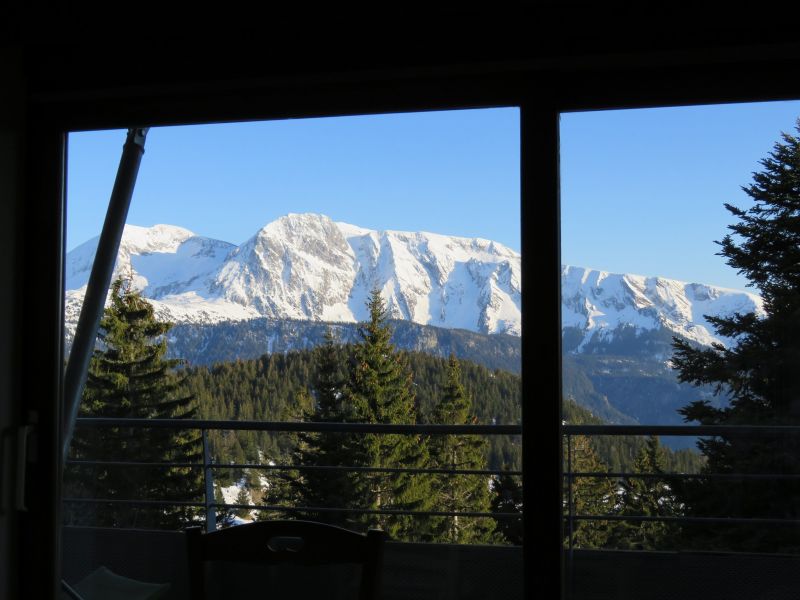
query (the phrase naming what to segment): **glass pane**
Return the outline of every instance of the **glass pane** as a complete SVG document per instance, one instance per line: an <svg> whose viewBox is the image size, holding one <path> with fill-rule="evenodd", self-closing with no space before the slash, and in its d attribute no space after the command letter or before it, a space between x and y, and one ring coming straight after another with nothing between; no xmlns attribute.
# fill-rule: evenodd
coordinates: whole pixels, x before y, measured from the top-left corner
<svg viewBox="0 0 800 600"><path fill-rule="evenodd" d="M797 567L800 548L800 378L800 348L797 330L800 193L797 183L800 172L800 102L767 103L565 114L561 117L563 382L564 514L567 592L569 597L660 598L706 598L709 590L727 597L782 597Z"/></svg>
<svg viewBox="0 0 800 600"><path fill-rule="evenodd" d="M188 594L182 529L195 524L210 532L269 520L313 520L363 532L375 527L387 533L384 583L399 594L449 595L454 590L496 590L486 597L521 597L522 492L520 371L521 305L519 118L517 108L159 128L150 130L85 391L64 481L64 575L79 591L101 575L169 585L174 594ZM125 131L71 134L65 324L70 345L84 298L104 213ZM490 565L509 585L487 587L481 565ZM447 573L464 571L456 583Z"/></svg>

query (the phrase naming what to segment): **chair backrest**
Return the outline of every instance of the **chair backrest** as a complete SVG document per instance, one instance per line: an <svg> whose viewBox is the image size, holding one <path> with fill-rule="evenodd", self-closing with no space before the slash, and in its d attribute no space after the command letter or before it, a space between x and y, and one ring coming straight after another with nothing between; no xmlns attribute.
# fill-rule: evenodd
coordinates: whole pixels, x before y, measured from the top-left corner
<svg viewBox="0 0 800 600"><path fill-rule="evenodd" d="M344 564L361 565L361 580L359 588L359 600L378 599L385 532L372 529L365 535L335 526L316 522L296 520L277 520L256 522L207 533L203 532L201 527L186 528L187 550L191 594L193 599L206 598L206 579L205 566L207 562L216 561L265 565L289 564L313 566Z"/></svg>

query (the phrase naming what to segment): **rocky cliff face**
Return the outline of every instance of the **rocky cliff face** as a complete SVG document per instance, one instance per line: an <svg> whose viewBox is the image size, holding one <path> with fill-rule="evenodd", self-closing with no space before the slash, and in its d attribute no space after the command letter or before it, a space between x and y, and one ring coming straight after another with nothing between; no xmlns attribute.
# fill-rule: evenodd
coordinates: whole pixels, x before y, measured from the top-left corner
<svg viewBox="0 0 800 600"><path fill-rule="evenodd" d="M290 214L265 226L241 246L201 237L183 228L161 225L150 228L126 226L116 266L116 273L128 274L164 317L180 323L210 323L258 318L345 322L357 322L366 318L366 301L371 289L380 288L392 318L449 328L459 328L482 333L521 335L521 304L520 255L495 242L418 232L375 231L335 222L321 214ZM97 243L96 238L70 252L67 258L67 324L76 322Z"/></svg>
<svg viewBox="0 0 800 600"><path fill-rule="evenodd" d="M162 316L178 323L207 324L263 318L352 323L366 319L366 301L371 289L380 288L391 318L420 324L490 334L521 335L521 255L496 242L421 232L376 231L334 221L321 214L290 214L266 225L240 246L202 237L178 226L126 227L116 265L116 273L131 275ZM705 317L763 310L757 295L701 284L566 266L562 268L562 323L567 351L579 353L592 352L600 345L635 344L637 339L666 347L672 335L679 335L703 345L731 342L716 335ZM75 327L97 242L96 238L71 251L67 258L67 328ZM535 330L537 317L528 314L526 322ZM536 293L535 273L528 289Z"/></svg>
<svg viewBox="0 0 800 600"><path fill-rule="evenodd" d="M733 341L717 335L705 316L728 316L734 313L763 313L763 301L754 294L702 284L682 282L658 277L649 277L627 274L616 274L565 265L562 269L562 323L567 349L576 353L583 353L603 345L629 346L644 345L645 341L654 343L663 338L668 346L672 336L677 335L706 346L718 342L726 345Z"/></svg>

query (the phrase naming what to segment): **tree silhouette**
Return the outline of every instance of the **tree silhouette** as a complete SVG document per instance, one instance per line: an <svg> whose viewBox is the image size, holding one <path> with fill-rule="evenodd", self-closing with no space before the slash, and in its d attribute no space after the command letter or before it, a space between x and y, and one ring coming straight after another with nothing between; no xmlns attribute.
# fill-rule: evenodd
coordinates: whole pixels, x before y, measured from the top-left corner
<svg viewBox="0 0 800 600"><path fill-rule="evenodd" d="M680 411L686 420L711 425L800 425L800 243L800 138L784 133L768 157L760 161L762 170L753 174L753 182L743 189L754 203L746 211L726 203L727 210L738 220L720 243L720 255L759 291L764 301L764 315L738 314L727 317L706 317L720 335L734 340L729 348L717 343L711 348L698 348L683 340L675 339L673 362L680 381L712 386L715 394L729 400L727 407L715 408L706 400L695 401ZM708 461L704 473L743 474L745 478L733 482L702 478L679 485L676 491L690 516L784 519L800 519L800 481L788 479L756 479L748 476L766 474L800 474L800 443L796 437L721 436L702 440L698 445ZM800 548L800 542L791 528L763 525L732 525L685 527L687 541L694 546L757 551L788 551Z"/></svg>
<svg viewBox="0 0 800 600"><path fill-rule="evenodd" d="M325 343L312 351L316 368L312 380L313 410L305 414L305 420L312 422L353 422L354 416L351 405L346 401L347 372L344 348L338 344L329 328L325 335ZM364 499L364 491L360 486L357 473L337 470L317 469L309 468L290 473L291 500L298 506L304 506L351 509L358 508ZM294 463L302 467L341 467L358 466L363 458L360 454L358 438L352 434L329 432L305 432L298 435L297 446L294 455ZM299 517L347 527L357 526L360 521L359 515L346 512L312 511L297 512Z"/></svg>
<svg viewBox="0 0 800 600"><path fill-rule="evenodd" d="M346 389L346 400L355 419L363 423L416 424L417 420L412 374L403 355L396 351L391 341L392 329L387 320L386 309L379 290L372 290L368 303L369 319L359 329L360 342L354 346L349 384ZM375 473L368 477L361 477L358 484L366 501L364 508L403 511L425 511L431 505L431 479L428 475L405 472ZM353 456L358 464L369 467L414 469L426 466L428 462L428 450L423 436L396 434L366 434L358 437L353 449ZM420 517L404 514L385 514L364 517L366 522L383 528L395 539L417 539L422 536L426 525Z"/></svg>
<svg viewBox="0 0 800 600"><path fill-rule="evenodd" d="M488 481L485 476L465 474L455 475L446 474L433 477L435 510L453 512L489 512L491 502ZM486 468L486 453L488 444L485 439L475 435L438 435L430 437L429 446L431 466L451 470L478 470ZM477 422L472 412L471 400L464 390L459 362L451 353L447 370L447 383L433 412L431 422L437 424L465 425ZM495 524L488 518L455 517L432 517L431 540L452 543L476 543L489 541Z"/></svg>
<svg viewBox="0 0 800 600"><path fill-rule="evenodd" d="M98 335L99 347L92 356L79 414L82 417L190 419L196 411L194 397L186 392L180 360L166 358L166 335L173 324L156 319L152 305L132 288L131 281L118 278L111 285L110 302L101 321ZM149 467L102 465L72 465L65 471L65 486L68 494L119 500L195 501L202 495L201 470L188 467ZM195 432L161 428L146 429L123 427L78 428L73 439L70 458L82 460L153 462L195 462L201 459L200 435ZM178 527L188 522L198 510L174 505L152 508L111 504L98 507L93 518L88 505L74 506L67 519L81 522L88 519L95 525L122 527Z"/></svg>
<svg viewBox="0 0 800 600"><path fill-rule="evenodd" d="M652 436L647 439L646 444L638 453L634 463L633 472L637 475L648 475L648 477L625 477L621 482L622 492L619 499L618 515L635 517L673 517L680 514L669 482L670 478L664 472L665 453L657 436ZM621 521L613 529L611 545L620 548L628 548L640 550L663 550L672 544L675 533L675 525L670 521Z"/></svg>

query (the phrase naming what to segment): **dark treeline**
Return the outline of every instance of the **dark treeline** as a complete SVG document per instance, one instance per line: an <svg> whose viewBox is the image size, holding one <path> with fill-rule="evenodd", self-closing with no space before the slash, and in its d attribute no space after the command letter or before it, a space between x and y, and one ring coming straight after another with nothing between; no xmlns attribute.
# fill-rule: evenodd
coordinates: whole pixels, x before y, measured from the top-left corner
<svg viewBox="0 0 800 600"><path fill-rule="evenodd" d="M198 403L198 417L221 420L288 421L315 421L315 401L321 390L313 388L323 364L336 371L325 376L329 379L347 381L347 371L359 361L353 359L358 346L329 344L325 350L318 348L187 369L186 384ZM641 437L573 436L574 471L619 472L645 472L653 464L662 472L696 473L702 468L702 457L695 452L661 447L648 453L648 444L658 443ZM487 424L513 424L521 422L522 399L521 380L516 374L494 370L466 361L459 361L458 379L470 401L471 422ZM238 431L210 431L213 457L218 464L247 463L294 465L300 456L315 462L296 435ZM417 423L435 423L452 376L446 359L417 352L401 352L398 357L411 373ZM326 498L303 502L293 497L297 473L217 468L217 484L228 486L244 477L246 484L236 502L242 504L257 503L311 506L325 504ZM623 507L614 504L615 490L635 489L630 482L599 478L574 481L575 512L624 514L644 496L632 491ZM642 537L641 547L659 547L666 539L660 530L629 531L624 527L598 523L580 526L574 533L574 542L583 547L625 546L629 539ZM487 442L475 446L485 457L486 468L502 470L521 470L521 440L515 436L490 436ZM520 478L507 476L492 479L493 511L516 512L522 509ZM518 521L499 520L497 533L483 532L475 541L523 542ZM573 424L602 424L606 422L568 398L563 405L564 421ZM442 541L451 537L465 542L466 530L455 535L444 527L441 533L429 539ZM430 532L415 532L408 539L424 539Z"/></svg>
<svg viewBox="0 0 800 600"><path fill-rule="evenodd" d="M192 366L204 366L241 359L255 359L266 353L284 354L291 351L311 349L323 343L326 331L330 330L342 344L357 343L360 323L327 322L290 319L256 318L243 321L227 321L210 324L178 323L172 330L168 356L182 359ZM521 338L505 334L484 334L461 329L449 329L400 320L386 319L392 330L391 342L397 349L422 352L446 358L452 353L460 360L467 360L495 369L519 373L520 367Z"/></svg>
<svg viewBox="0 0 800 600"><path fill-rule="evenodd" d="M208 367L198 367L188 370L187 385L198 401L200 418L227 420L279 420L300 421L312 408L310 385L315 367L315 355L313 349L261 356L257 359L221 363ZM521 380L516 374L498 370L493 371L469 361L460 361L463 385L470 396L477 422L488 424L515 424L521 422ZM212 451L217 461L225 463L261 462L288 458L294 448L294 440L287 435L239 431L241 432L211 432ZM430 415L447 378L447 359L418 352L404 353L413 374L420 421L431 422ZM616 437L598 436L590 441L601 461L612 471L626 471L632 468L636 457L647 442L644 438L633 436ZM521 450L519 440L504 436L494 436L488 441L488 468L521 470ZM674 451L665 447L665 469L672 472L696 472L702 467L702 457L693 450ZM571 424L602 424L606 422L571 400L565 400L563 409L565 421ZM342 364L346 364L352 351L352 345L338 346Z"/></svg>
<svg viewBox="0 0 800 600"><path fill-rule="evenodd" d="M312 349L264 356L257 359L221 363L208 367L196 367L188 370L187 385L198 402L200 418L226 420L299 421L312 410L310 382L313 378L316 354ZM500 370L493 371L471 362L461 360L462 382L472 401L472 408L478 424L516 424L521 422L521 384L519 376ZM236 432L211 432L212 453L218 462L259 462L287 458L294 449L294 440L287 435L240 431ZM420 423L432 422L431 415L447 379L447 359L418 352L403 353L412 371ZM521 450L519 440L506 436L491 436L487 451L488 468L521 470ZM353 350L353 345L342 345L337 347L343 365L348 363Z"/></svg>
<svg viewBox="0 0 800 600"><path fill-rule="evenodd" d="M590 441L591 445L598 457L611 472L630 472L633 468L637 457L647 444L647 438L639 436L593 436ZM666 472L683 473L699 473L704 464L704 457L696 451L691 449L672 450L668 447L663 447L664 468ZM595 425L607 424L604 420L593 415L589 410L580 406L571 399L565 399L563 406L563 418L568 424Z"/></svg>

